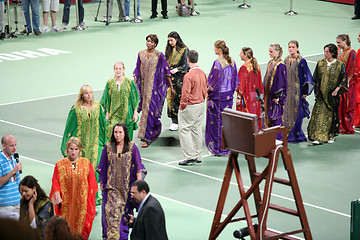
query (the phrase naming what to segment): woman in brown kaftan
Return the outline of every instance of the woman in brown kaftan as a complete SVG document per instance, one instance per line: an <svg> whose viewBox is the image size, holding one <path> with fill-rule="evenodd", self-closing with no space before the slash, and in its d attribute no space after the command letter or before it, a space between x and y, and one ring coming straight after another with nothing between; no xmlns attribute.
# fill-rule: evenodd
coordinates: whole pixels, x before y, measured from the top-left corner
<svg viewBox="0 0 360 240"><path fill-rule="evenodd" d="M346 85L346 80L347 80L344 63L336 59L337 55L337 47L333 44L327 44L324 48L324 53L325 59L319 60L315 69L313 76L315 87L314 91L315 95L315 105L313 109L308 127L308 138L316 145L327 142L332 143L334 142L334 138L339 132L339 95L347 90Z"/></svg>

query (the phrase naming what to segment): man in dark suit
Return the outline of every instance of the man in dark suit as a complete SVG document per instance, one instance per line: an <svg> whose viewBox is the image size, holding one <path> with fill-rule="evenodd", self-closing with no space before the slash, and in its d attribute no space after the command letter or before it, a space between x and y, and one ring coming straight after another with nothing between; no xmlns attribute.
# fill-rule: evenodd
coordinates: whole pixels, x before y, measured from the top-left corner
<svg viewBox="0 0 360 240"><path fill-rule="evenodd" d="M152 19L157 17L157 6L158 0L152 0L151 8L152 14L150 17ZM168 19L167 10L167 0L161 0L161 4L162 8L161 14L162 14L164 19Z"/></svg>
<svg viewBox="0 0 360 240"><path fill-rule="evenodd" d="M149 192L149 186L145 181L141 180L137 180L132 184L131 191L131 196L134 201L140 205L136 219L133 215L129 215L129 221L128 219L129 226L133 228L130 237L131 240L168 240L166 231L165 216L162 208L160 204L157 199L152 196Z"/></svg>

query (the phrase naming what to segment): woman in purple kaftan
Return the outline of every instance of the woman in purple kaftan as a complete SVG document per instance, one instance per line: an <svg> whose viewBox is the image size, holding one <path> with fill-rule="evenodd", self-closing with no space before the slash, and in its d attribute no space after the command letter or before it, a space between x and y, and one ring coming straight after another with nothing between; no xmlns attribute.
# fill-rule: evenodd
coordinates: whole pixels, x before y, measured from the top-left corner
<svg viewBox="0 0 360 240"><path fill-rule="evenodd" d="M221 112L226 108L232 108L233 102L233 96L239 82L236 65L233 59L229 55L229 49L224 41L219 40L215 42L214 50L216 55L220 56L214 63L208 78L208 93L207 110L205 136L205 142L208 149L211 153L217 156L224 156L229 154L229 151L221 148L221 135L222 121Z"/></svg>
<svg viewBox="0 0 360 240"><path fill-rule="evenodd" d="M281 58L283 51L279 44L271 44L269 48L269 55L271 59L268 63L266 74L264 78L265 98L265 116L264 127L266 128L274 126L283 126L283 120L282 120L286 98L287 88L287 73L286 66L284 62ZM278 140L282 140L282 133L278 133L276 137Z"/></svg>
<svg viewBox="0 0 360 240"><path fill-rule="evenodd" d="M155 49L158 43L158 38L155 34L151 34L146 37L147 49L141 50L138 55L137 63L134 72L134 79L139 92L140 102L138 108L138 113L142 112L139 123L138 137L141 139L142 143L141 147L145 148L157 139L161 132L161 122L160 120L167 89L169 85L173 96L174 94L174 90L171 81L171 76L168 63L165 58L163 53Z"/></svg>
<svg viewBox="0 0 360 240"><path fill-rule="evenodd" d="M295 40L293 40L288 43L288 48L290 55L286 57L284 61L287 68L287 93L286 102L284 108L283 120L284 124L288 131L288 142L301 142L306 141L306 137L302 129L302 123L304 117L310 118L310 114L309 105L305 98L310 95L314 87L314 82L313 78L306 61L300 54L298 49L300 44Z"/></svg>
<svg viewBox="0 0 360 240"><path fill-rule="evenodd" d="M134 142L130 141L129 135L125 123L119 123L114 126L110 141L106 145L103 150L100 162L97 168L99 175L99 180L102 192L103 201L102 202L102 224L103 230L102 235L103 239L119 239L123 240L128 239L129 228L123 216L126 213L133 215L133 209L138 206L131 200L130 189L133 182L139 179L143 179L146 173L146 169L142 163L139 151Z"/></svg>

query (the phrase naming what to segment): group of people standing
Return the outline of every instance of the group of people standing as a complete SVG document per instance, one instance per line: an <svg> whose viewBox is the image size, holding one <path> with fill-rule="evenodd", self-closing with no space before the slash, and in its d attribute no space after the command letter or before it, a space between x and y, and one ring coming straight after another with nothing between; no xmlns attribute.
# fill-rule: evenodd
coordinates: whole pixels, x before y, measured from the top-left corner
<svg viewBox="0 0 360 240"><path fill-rule="evenodd" d="M195 50L189 50L177 32L170 32L168 36L165 54L155 48L160 40L154 33L145 37L147 48L139 52L135 69L133 73L134 80L125 77L125 64L117 61L113 67L114 77L107 82L100 102L95 101L92 88L88 85L82 85L76 102L70 111L66 123L61 148L64 158L56 163L53 176L49 199L31 177L25 178L19 184L19 173L22 164L16 164L13 157L16 140L11 136L7 136L2 139L4 151L1 152L2 161L11 160L14 164L9 166L9 176L0 178L0 184L5 181L18 182L25 208L20 208L20 216L30 223L35 219L37 224L46 224L43 214L48 217L54 214L64 216L73 233L85 239L89 238L95 213L95 205L102 205L103 239L128 239L129 225L139 226L139 221L134 220L134 209L144 209L144 200L153 198L148 196L149 188L138 182L144 179L147 173L141 159L140 152L133 140L133 133L138 127L138 137L141 141L141 147L146 148L158 138L161 132L162 124L160 120L165 99L167 99L167 113L172 122L168 130L174 131L178 130L181 148L185 159L179 162L180 166L201 163L202 135L202 127L203 117L206 109L205 143L210 153L217 156L224 156L230 153L221 147L221 131L222 123L221 112L226 108L232 108L236 91L236 110L256 114L258 118L258 130L274 126L286 126L287 136L277 135L277 139L287 138L289 142L301 142L306 140L302 127L303 117L310 117L309 105L305 98L314 90L315 94L315 103L308 127L308 137L314 144L331 143L339 133L348 134L354 133L353 126L360 127L360 49L357 53L351 48L349 36L344 34L337 36L336 40L337 44L327 44L324 48L324 59L319 60L312 75L305 59L300 55L298 42L293 40L288 43L289 55L282 60L283 50L279 44L270 44L269 49L270 59L263 81L260 68L251 48L245 47L240 50L240 58L244 63L237 72L236 62L229 56L229 49L224 41L220 40L214 43L214 53L218 56L207 77L197 64L199 55ZM157 224L164 226L164 215L160 206L161 219L147 224ZM160 239L167 239L166 233L162 231ZM143 235L138 228L133 235ZM97 193L100 187L102 197ZM152 201L156 206L160 204ZM138 187L133 189L134 184Z"/></svg>

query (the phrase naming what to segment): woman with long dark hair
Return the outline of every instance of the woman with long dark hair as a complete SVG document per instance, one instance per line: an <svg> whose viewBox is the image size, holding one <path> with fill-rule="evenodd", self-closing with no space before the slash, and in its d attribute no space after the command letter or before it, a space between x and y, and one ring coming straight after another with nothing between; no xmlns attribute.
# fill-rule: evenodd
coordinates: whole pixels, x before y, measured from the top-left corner
<svg viewBox="0 0 360 240"><path fill-rule="evenodd" d="M236 91L237 91L236 110L244 112L256 114L258 117L258 128L260 131L262 127L261 110L262 112L260 100L264 101L263 100L264 96L264 89L262 81L260 68L258 63L256 59L253 55L253 50L248 47L243 47L240 52L240 58L245 62L240 68L238 73L240 84ZM258 97L257 90L259 94Z"/></svg>
<svg viewBox="0 0 360 240"><path fill-rule="evenodd" d="M111 138L104 148L97 170L99 173L99 180L103 198L102 205L102 213L103 239L128 239L129 228L123 216L125 214L129 214L133 215L133 209L136 207L133 201L131 201L130 190L132 183L136 180L143 179L146 173L146 169L142 163L139 151L134 142L130 141L129 135L125 123L117 123L113 128Z"/></svg>
<svg viewBox="0 0 360 240"><path fill-rule="evenodd" d="M23 221L26 225L30 225L34 229L36 230L36 233L39 239L44 239L44 232L47 225L50 220L50 218L54 215L54 211L52 203L50 199L45 192L40 186L37 181L33 176L25 176L21 181L19 186L19 190L22 197L20 203L20 221Z"/></svg>
<svg viewBox="0 0 360 240"><path fill-rule="evenodd" d="M288 44L288 50L290 55L286 57L284 61L287 69L287 89L286 100L284 108L283 120L284 124L288 131L287 137L289 142L301 142L306 141L306 137L302 129L302 122L305 117L309 118L310 116L309 104L306 100L306 97L311 94L314 87L314 83L312 75L308 67L307 62L300 54L299 49L299 43L295 40L291 40Z"/></svg>
<svg viewBox="0 0 360 240"><path fill-rule="evenodd" d="M206 117L205 142L208 149L211 153L217 156L221 156L228 155L230 151L222 149L221 144L221 136L222 120L221 113L224 108L232 108L233 102L233 97L235 90L239 83L236 65L235 61L229 56L229 49L224 41L220 40L215 42L214 47L215 54L220 57L214 61L212 68L209 74L207 87L208 87L207 116Z"/></svg>
<svg viewBox="0 0 360 240"><path fill-rule="evenodd" d="M270 45L269 50L269 55L271 59L268 63L266 73L264 78L265 100L265 116L264 127L266 128L274 126L283 126L283 120L282 120L286 98L287 86L287 73L286 66L284 62L281 58L283 52L282 48L279 44L275 43ZM278 133L276 137L278 140L282 140L283 137L281 133Z"/></svg>
<svg viewBox="0 0 360 240"><path fill-rule="evenodd" d="M172 89L168 88L166 97L168 105L168 117L172 119L172 123L168 129L175 132L178 128L178 114L181 97L182 88L184 75L188 72L189 68L187 61L187 57L188 48L183 42L180 36L176 31L173 31L168 34L168 40L165 52L165 57L169 65L170 69L172 85L176 93L174 99L171 95L171 90Z"/></svg>

